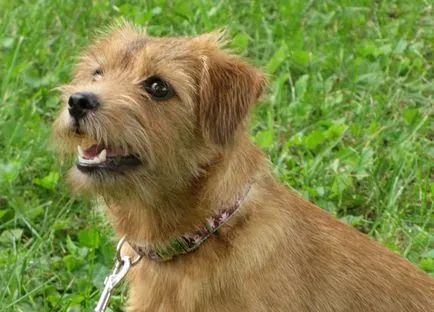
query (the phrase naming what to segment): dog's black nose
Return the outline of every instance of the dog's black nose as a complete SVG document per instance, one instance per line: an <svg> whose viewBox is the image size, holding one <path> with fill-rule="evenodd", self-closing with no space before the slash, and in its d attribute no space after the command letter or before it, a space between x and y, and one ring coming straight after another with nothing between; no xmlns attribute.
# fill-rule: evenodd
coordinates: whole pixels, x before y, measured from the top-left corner
<svg viewBox="0 0 434 312"><path fill-rule="evenodd" d="M96 95L92 93L84 92L77 92L70 96L69 101L68 99L69 111L70 115L76 119L81 119L86 115L88 111L96 109L100 104Z"/></svg>

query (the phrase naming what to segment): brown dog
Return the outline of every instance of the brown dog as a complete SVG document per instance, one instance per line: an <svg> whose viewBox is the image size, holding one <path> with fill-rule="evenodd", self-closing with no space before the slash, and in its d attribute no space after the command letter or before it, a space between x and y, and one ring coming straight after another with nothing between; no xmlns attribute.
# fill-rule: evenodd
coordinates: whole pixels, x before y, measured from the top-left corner
<svg viewBox="0 0 434 312"><path fill-rule="evenodd" d="M82 57L72 82L62 88L66 104L54 125L63 152L74 154L79 145L79 161L69 174L75 191L102 195L118 235L125 235L130 245L123 251L132 255L139 253L145 257L128 274L130 286L128 311L389 311L434 311L434 280L402 258L308 203L278 183L269 170L269 163L259 149L250 142L243 124L250 108L263 91L265 83L263 74L239 58L223 51L220 34L209 34L191 38L153 38L130 26L124 26L98 40Z"/></svg>

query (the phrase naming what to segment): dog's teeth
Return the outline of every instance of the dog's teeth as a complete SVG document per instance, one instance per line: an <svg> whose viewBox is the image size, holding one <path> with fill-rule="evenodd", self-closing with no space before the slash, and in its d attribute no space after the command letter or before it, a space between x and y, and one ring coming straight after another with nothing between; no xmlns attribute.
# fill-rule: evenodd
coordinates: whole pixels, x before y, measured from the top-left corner
<svg viewBox="0 0 434 312"><path fill-rule="evenodd" d="M79 156L83 157L84 156L84 152L81 146L79 145L78 144L77 148Z"/></svg>
<svg viewBox="0 0 434 312"><path fill-rule="evenodd" d="M79 158L79 162L83 164L86 164L90 165L95 164L99 164L100 162L98 158L91 159L87 159L80 157Z"/></svg>
<svg viewBox="0 0 434 312"><path fill-rule="evenodd" d="M106 160L107 155L107 151L108 150L104 149L95 157L91 159L87 159L83 157L83 152L81 148L82 147L78 147L79 152L78 159L79 163L83 164L92 165L97 164L101 164L105 162Z"/></svg>
<svg viewBox="0 0 434 312"><path fill-rule="evenodd" d="M106 149L103 149L97 157L97 159L98 159L100 163L102 163L106 161L106 157L107 153Z"/></svg>

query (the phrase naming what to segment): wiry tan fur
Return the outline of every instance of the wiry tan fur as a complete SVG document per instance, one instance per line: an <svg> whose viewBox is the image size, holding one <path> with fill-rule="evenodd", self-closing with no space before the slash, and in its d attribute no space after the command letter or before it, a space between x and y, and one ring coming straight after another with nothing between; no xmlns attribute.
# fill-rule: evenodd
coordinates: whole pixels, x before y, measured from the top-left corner
<svg viewBox="0 0 434 312"><path fill-rule="evenodd" d="M65 101L74 92L94 92L101 100L102 106L87 116L83 124L84 136L74 135L66 104L55 123L54 129L62 152L74 155L76 146L94 143L109 144L120 151L138 154L143 162L143 166L120 175L89 176L72 167L69 178L75 191L102 195L107 205L107 209L117 233L138 244L163 242L172 237L191 231L209 216L233 204L237 194L253 181L252 188L237 214L196 251L161 264L144 258L129 274L129 297L127 311L199 311L388 311L434 311L434 281L407 261L302 199L279 184L270 172L268 162L260 150L250 142L243 124L252 105L264 89L265 81L261 72L237 57L222 50L221 32L190 38L153 38L128 25L101 37L81 58L72 82L62 88ZM176 96L166 101L156 102L141 88L141 82L149 76L158 76L168 81L176 91ZM91 76L96 69L102 69L102 75ZM134 253L128 246L123 252Z"/></svg>

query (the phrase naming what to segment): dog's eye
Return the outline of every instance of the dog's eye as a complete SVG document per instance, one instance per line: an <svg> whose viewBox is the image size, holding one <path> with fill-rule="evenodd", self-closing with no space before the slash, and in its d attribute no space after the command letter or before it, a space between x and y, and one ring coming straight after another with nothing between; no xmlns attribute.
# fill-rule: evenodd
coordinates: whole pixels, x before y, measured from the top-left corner
<svg viewBox="0 0 434 312"><path fill-rule="evenodd" d="M171 86L166 82L157 77L150 77L143 82L143 86L146 91L147 92L151 95L153 99L158 100L166 100L173 96L173 90Z"/></svg>
<svg viewBox="0 0 434 312"><path fill-rule="evenodd" d="M102 78L103 72L101 68L96 69L92 74L92 77L94 81L98 80Z"/></svg>

